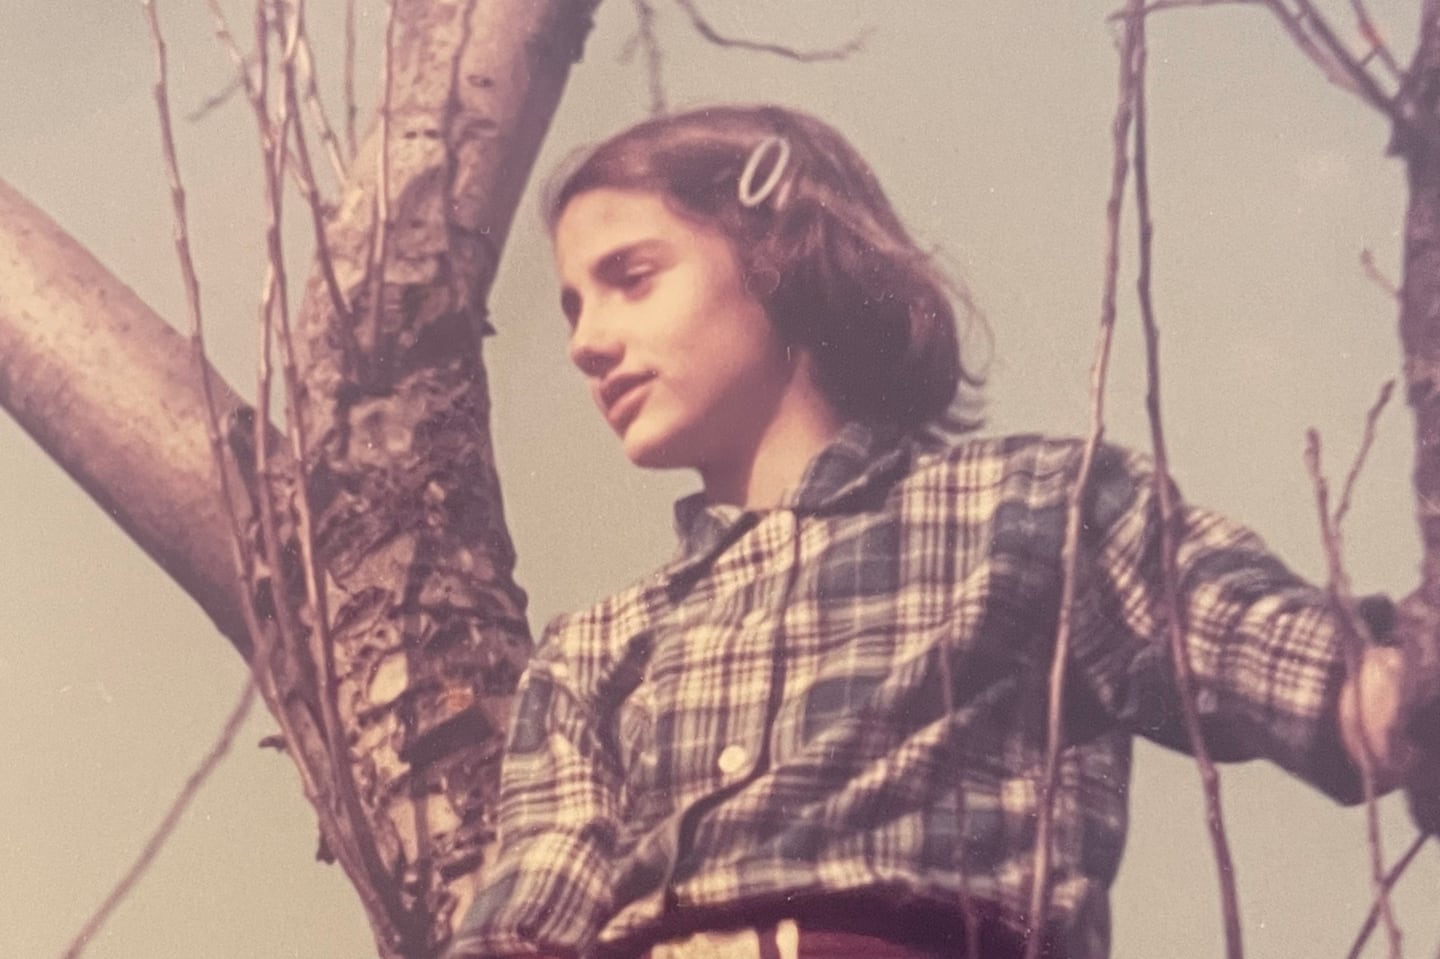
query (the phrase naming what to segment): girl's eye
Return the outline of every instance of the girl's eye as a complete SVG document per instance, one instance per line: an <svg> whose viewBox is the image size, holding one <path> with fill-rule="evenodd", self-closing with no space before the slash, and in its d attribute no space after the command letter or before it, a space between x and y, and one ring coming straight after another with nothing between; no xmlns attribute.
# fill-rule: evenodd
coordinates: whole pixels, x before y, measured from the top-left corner
<svg viewBox="0 0 1440 959"><path fill-rule="evenodd" d="M619 285L627 294L636 295L645 291L654 275L654 271L648 268L627 271L621 275Z"/></svg>

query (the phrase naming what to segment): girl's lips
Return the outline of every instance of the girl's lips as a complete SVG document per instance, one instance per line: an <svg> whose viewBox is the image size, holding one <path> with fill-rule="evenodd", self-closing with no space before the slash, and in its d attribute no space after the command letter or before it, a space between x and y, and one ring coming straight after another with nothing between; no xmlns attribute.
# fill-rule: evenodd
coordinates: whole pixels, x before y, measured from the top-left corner
<svg viewBox="0 0 1440 959"><path fill-rule="evenodd" d="M622 431L636 415L644 399L644 387L651 379L647 376L636 380L614 394L614 398L608 405L605 411L606 418L615 430Z"/></svg>
<svg viewBox="0 0 1440 959"><path fill-rule="evenodd" d="M651 370L632 373L612 374L601 383L599 390L599 398L602 408L607 410L626 392L636 386L656 376Z"/></svg>

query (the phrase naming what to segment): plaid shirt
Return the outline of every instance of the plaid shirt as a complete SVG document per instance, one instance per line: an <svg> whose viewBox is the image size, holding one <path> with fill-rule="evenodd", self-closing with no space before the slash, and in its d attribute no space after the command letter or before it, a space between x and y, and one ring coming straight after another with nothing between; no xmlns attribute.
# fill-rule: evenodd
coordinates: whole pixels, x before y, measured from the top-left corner
<svg viewBox="0 0 1440 959"><path fill-rule="evenodd" d="M941 450L908 439L890 443L852 423L813 463L781 508L753 512L690 498L677 505L681 555L656 574L585 611L551 622L526 673L503 774L498 857L450 956L581 955L642 947L676 917L807 896L866 891L911 902L957 903L962 891L1020 922L1027 906L1068 494L1078 470L1079 443L1035 437L979 439ZM1109 952L1109 898L1125 836L1132 733L1183 749L1186 741L1173 681L1159 571L1158 511L1146 460L1106 446L1098 454L1086 503L1055 815L1050 933L1066 958L1098 959ZM1209 512L1186 509L1179 553L1183 611L1206 739L1218 759L1266 757L1344 801L1356 800L1358 787L1335 730L1335 702L1342 677L1339 628L1322 592L1296 579L1252 534Z"/></svg>

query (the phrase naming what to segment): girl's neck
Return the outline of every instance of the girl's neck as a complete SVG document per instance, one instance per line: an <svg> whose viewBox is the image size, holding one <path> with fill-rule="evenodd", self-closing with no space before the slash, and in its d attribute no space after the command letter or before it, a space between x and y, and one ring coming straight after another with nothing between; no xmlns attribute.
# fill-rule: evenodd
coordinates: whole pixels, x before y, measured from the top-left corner
<svg viewBox="0 0 1440 959"><path fill-rule="evenodd" d="M758 434L752 447L720 465L700 469L707 500L712 503L732 503L748 509L766 509L776 507L788 492L798 484L811 461L835 437L843 422L832 406L815 392L805 391L787 399L765 430Z"/></svg>

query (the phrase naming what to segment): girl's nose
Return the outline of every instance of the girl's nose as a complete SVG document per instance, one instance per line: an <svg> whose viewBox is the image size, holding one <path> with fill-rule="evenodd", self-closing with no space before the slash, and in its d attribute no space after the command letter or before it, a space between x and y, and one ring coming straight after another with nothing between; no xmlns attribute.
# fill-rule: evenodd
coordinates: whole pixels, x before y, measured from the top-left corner
<svg viewBox="0 0 1440 959"><path fill-rule="evenodd" d="M623 354L623 345L614 330L593 315L594 311L585 311L577 319L569 341L569 359L586 376L602 376L617 364Z"/></svg>

